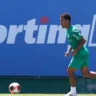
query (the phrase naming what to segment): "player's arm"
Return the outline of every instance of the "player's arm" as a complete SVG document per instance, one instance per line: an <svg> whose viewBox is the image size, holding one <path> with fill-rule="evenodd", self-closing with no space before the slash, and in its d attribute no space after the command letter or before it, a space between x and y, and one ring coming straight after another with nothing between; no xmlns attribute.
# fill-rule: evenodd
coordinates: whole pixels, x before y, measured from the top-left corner
<svg viewBox="0 0 96 96"><path fill-rule="evenodd" d="M80 40L78 45L76 49L74 50L73 55L74 56L82 47L86 42L86 40L82 37Z"/></svg>
<svg viewBox="0 0 96 96"><path fill-rule="evenodd" d="M70 52L72 51L72 47L71 46L67 52L65 52L65 56L69 56Z"/></svg>
<svg viewBox="0 0 96 96"><path fill-rule="evenodd" d="M72 51L72 47L70 47L68 51L70 53Z"/></svg>
<svg viewBox="0 0 96 96"><path fill-rule="evenodd" d="M75 56L76 54L82 47L86 42L86 41L83 37L79 32L73 32L73 37L79 41L77 48L75 49L72 55Z"/></svg>
<svg viewBox="0 0 96 96"><path fill-rule="evenodd" d="M82 37L80 40L78 45L76 49L74 50L78 52L86 42L86 40Z"/></svg>

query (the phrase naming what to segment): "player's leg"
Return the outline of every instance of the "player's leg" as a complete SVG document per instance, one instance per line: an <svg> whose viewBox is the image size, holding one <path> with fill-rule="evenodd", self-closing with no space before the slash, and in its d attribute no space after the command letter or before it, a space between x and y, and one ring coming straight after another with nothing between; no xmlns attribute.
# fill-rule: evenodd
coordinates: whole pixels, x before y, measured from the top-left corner
<svg viewBox="0 0 96 96"><path fill-rule="evenodd" d="M71 87L71 91L70 89L71 93L76 93L76 82L75 73L76 69L74 68L68 67L68 71L67 69L69 79L70 85Z"/></svg>
<svg viewBox="0 0 96 96"><path fill-rule="evenodd" d="M84 77L86 77L96 79L96 72L90 71L89 72L88 65L88 55L87 55L85 60L81 68L81 72Z"/></svg>
<svg viewBox="0 0 96 96"><path fill-rule="evenodd" d="M96 79L96 72L90 71L88 70L88 66L83 66L85 67L81 68L81 72L84 77L93 78L91 79Z"/></svg>
<svg viewBox="0 0 96 96"><path fill-rule="evenodd" d="M67 70L70 83L71 86L74 87L76 86L76 82L75 73L76 69L74 68L72 68L68 67L68 70Z"/></svg>
<svg viewBox="0 0 96 96"><path fill-rule="evenodd" d="M71 96L69 95L73 96L76 96L76 82L75 73L76 69L80 68L82 64L82 62L78 59L80 58L74 57L73 57L69 65L67 72L68 72L69 80L71 88L70 92L64 96Z"/></svg>
<svg viewBox="0 0 96 96"><path fill-rule="evenodd" d="M68 67L68 71L67 69L69 80L71 88L70 92L65 95L66 96L76 96L76 82L75 73L76 69L74 68Z"/></svg>

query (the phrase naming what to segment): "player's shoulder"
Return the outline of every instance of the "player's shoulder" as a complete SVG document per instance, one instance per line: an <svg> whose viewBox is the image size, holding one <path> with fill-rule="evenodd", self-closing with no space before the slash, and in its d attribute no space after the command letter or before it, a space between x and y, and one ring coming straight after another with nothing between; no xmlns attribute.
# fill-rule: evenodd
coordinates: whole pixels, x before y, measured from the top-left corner
<svg viewBox="0 0 96 96"><path fill-rule="evenodd" d="M72 26L72 32L80 32L80 31L76 26Z"/></svg>

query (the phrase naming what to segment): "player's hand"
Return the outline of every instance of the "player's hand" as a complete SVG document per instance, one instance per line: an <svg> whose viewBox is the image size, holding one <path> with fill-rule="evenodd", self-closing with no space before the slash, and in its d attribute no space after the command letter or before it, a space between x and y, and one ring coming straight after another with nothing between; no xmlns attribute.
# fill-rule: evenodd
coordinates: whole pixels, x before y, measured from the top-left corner
<svg viewBox="0 0 96 96"><path fill-rule="evenodd" d="M72 56L75 56L77 54L77 50L75 50L72 52Z"/></svg>
<svg viewBox="0 0 96 96"><path fill-rule="evenodd" d="M68 57L70 52L68 50L66 53L65 51L65 56Z"/></svg>

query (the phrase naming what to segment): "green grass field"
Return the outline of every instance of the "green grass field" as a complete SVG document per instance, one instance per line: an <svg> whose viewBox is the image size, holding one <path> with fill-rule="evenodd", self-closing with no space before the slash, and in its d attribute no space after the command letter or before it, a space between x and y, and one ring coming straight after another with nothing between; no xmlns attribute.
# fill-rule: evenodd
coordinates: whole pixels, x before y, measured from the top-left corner
<svg viewBox="0 0 96 96"><path fill-rule="evenodd" d="M64 94L0 94L0 96L64 96ZM79 94L76 96L96 96L96 94Z"/></svg>

